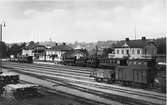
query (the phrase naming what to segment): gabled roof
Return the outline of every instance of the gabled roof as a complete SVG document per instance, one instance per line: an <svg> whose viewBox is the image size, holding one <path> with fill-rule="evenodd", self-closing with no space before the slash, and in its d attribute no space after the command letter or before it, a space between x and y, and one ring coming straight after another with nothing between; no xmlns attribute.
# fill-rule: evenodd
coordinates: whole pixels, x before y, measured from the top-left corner
<svg viewBox="0 0 167 105"><path fill-rule="evenodd" d="M113 47L118 48L128 47L133 48L143 48L149 44L151 43L155 45L156 46L154 42L150 40L129 40L127 41L120 41L117 43L115 43L117 44Z"/></svg>
<svg viewBox="0 0 167 105"><path fill-rule="evenodd" d="M34 43L36 44L31 45L33 44L30 44L22 49L29 50L30 50L38 46L40 47L44 47L47 48L43 45L38 44L40 43Z"/></svg>
<svg viewBox="0 0 167 105"><path fill-rule="evenodd" d="M36 44L30 48L32 49L36 47L43 47L47 49L47 47L43 45L37 44Z"/></svg>
<svg viewBox="0 0 167 105"><path fill-rule="evenodd" d="M81 53L87 56L89 55L87 50L85 49L74 49L76 50L71 50L67 52L64 54L62 55L65 56L71 56L76 53Z"/></svg>
<svg viewBox="0 0 167 105"><path fill-rule="evenodd" d="M57 45L52 47L46 50L51 51L53 50L54 51L68 51L73 49L73 48L67 45Z"/></svg>
<svg viewBox="0 0 167 105"><path fill-rule="evenodd" d="M33 49L31 48L35 45L27 45L29 46L25 46L25 47L21 49L28 50Z"/></svg>

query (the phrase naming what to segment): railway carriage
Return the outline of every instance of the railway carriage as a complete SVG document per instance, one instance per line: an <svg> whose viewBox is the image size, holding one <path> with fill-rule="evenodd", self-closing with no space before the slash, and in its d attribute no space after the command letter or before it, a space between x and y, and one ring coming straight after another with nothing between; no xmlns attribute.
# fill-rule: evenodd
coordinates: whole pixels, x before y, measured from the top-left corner
<svg viewBox="0 0 167 105"><path fill-rule="evenodd" d="M68 56L64 56L63 59L63 63L64 65L75 66L76 64L75 65L76 59L76 57Z"/></svg>
<svg viewBox="0 0 167 105"><path fill-rule="evenodd" d="M87 66L87 58L86 57L82 57L78 59L77 59L75 63L76 63L76 66L84 67Z"/></svg>
<svg viewBox="0 0 167 105"><path fill-rule="evenodd" d="M119 65L126 65L127 59L125 58L101 58L99 62L99 66L100 68L109 69L114 69Z"/></svg>
<svg viewBox="0 0 167 105"><path fill-rule="evenodd" d="M16 59L14 55L10 55L9 61L12 62L13 62L17 61L17 57Z"/></svg>
<svg viewBox="0 0 167 105"><path fill-rule="evenodd" d="M131 60L128 60L128 65L126 66L117 66L115 73L115 77L116 81L118 81L122 83L123 85L127 85L130 86L128 85L132 86L131 85L135 86L146 87L153 84L154 78L155 78L156 70L156 66L155 68L156 63L154 59L135 59Z"/></svg>
<svg viewBox="0 0 167 105"><path fill-rule="evenodd" d="M97 68L99 65L99 59L96 57L89 57L87 61L87 67L92 67Z"/></svg>
<svg viewBox="0 0 167 105"><path fill-rule="evenodd" d="M17 58L18 62L27 63L33 63L33 56L18 56Z"/></svg>

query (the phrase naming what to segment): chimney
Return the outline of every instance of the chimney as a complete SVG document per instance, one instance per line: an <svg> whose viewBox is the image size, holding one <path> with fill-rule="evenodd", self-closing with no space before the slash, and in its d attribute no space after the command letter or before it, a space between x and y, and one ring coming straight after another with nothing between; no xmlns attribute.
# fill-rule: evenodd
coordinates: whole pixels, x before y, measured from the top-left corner
<svg viewBox="0 0 167 105"><path fill-rule="evenodd" d="M63 43L64 47L66 44L67 43Z"/></svg>
<svg viewBox="0 0 167 105"><path fill-rule="evenodd" d="M146 40L146 37L142 37L142 40Z"/></svg>
<svg viewBox="0 0 167 105"><path fill-rule="evenodd" d="M125 38L126 41L129 41L129 38Z"/></svg>
<svg viewBox="0 0 167 105"><path fill-rule="evenodd" d="M59 43L55 43L55 46L59 45L57 44Z"/></svg>

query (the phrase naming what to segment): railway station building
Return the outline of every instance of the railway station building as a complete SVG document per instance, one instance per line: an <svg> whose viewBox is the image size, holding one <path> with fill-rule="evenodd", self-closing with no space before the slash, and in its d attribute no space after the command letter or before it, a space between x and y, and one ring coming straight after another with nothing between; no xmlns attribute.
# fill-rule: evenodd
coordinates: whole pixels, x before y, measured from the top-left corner
<svg viewBox="0 0 167 105"><path fill-rule="evenodd" d="M128 57L130 59L138 59L151 58L157 56L157 46L154 41L150 39L146 39L145 37L140 38L142 39L134 40L129 40L129 38L127 38L123 41L118 42L114 47L114 52L113 54L109 54L109 58L121 58Z"/></svg>
<svg viewBox="0 0 167 105"><path fill-rule="evenodd" d="M26 47L22 49L22 54L20 55L25 56L33 56L33 59L36 60L45 60L46 58L45 59L46 55L45 53L47 48L43 45L41 45L38 43L35 44L26 46Z"/></svg>
<svg viewBox="0 0 167 105"><path fill-rule="evenodd" d="M63 58L62 55L67 52L73 50L73 48L65 44L65 43L58 45L58 43L56 43L55 46L52 47L46 50L46 61L51 61L56 63L61 62Z"/></svg>
<svg viewBox="0 0 167 105"><path fill-rule="evenodd" d="M78 59L82 57L87 57L89 54L87 50L82 48L81 49L77 49L69 51L62 55L64 56L67 57L65 56L70 57L76 57L76 59Z"/></svg>

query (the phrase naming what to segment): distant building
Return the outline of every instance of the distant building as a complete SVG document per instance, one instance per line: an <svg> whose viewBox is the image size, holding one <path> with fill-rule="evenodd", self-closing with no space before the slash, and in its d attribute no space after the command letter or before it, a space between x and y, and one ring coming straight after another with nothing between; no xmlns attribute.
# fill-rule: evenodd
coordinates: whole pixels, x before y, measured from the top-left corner
<svg viewBox="0 0 167 105"><path fill-rule="evenodd" d="M76 59L78 59L82 57L87 57L89 55L87 50L85 49L84 49L80 48L82 49L77 49L69 51L62 55L65 56L72 57L76 57Z"/></svg>
<svg viewBox="0 0 167 105"><path fill-rule="evenodd" d="M27 46L22 49L22 53L20 54L23 56L34 56L34 55L31 48L34 46L31 45L29 45Z"/></svg>
<svg viewBox="0 0 167 105"><path fill-rule="evenodd" d="M33 56L33 59L40 60L45 60L45 54L46 56L45 52L47 48L43 45L41 45L38 43L35 44L31 45L33 44L26 46L26 47L22 49L22 54L20 55L27 56Z"/></svg>
<svg viewBox="0 0 167 105"><path fill-rule="evenodd" d="M113 54L109 54L109 57L120 58L127 57L131 59L133 59L140 58L138 59L144 58L148 58L155 57L157 54L157 47L154 41L150 40L148 40L144 37L141 38L143 39L137 40L129 40L129 38L126 38L125 41L121 41L116 44L114 49L114 53Z"/></svg>
<svg viewBox="0 0 167 105"><path fill-rule="evenodd" d="M35 44L31 49L34 56L34 59L41 60L45 60L46 58L46 52L45 54L47 47L43 46L45 45Z"/></svg>
<svg viewBox="0 0 167 105"><path fill-rule="evenodd" d="M61 62L62 60L62 55L67 52L71 50L73 50L73 48L69 46L64 43L60 45L59 46L56 42L55 46L52 47L46 50L46 60L48 61Z"/></svg>

